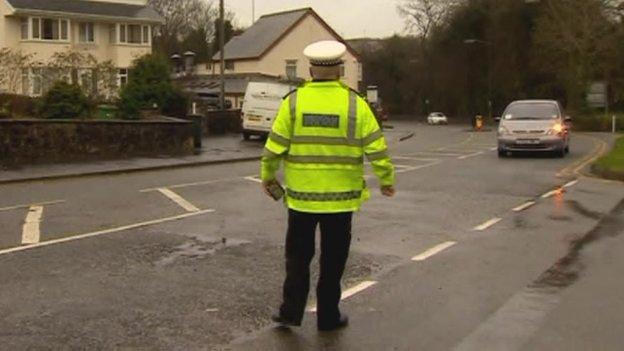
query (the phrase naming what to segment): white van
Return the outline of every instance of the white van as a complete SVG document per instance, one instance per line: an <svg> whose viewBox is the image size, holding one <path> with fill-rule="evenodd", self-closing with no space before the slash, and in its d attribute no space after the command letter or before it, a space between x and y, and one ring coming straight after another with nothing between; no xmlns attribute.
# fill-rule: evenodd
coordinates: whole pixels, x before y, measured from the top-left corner
<svg viewBox="0 0 624 351"><path fill-rule="evenodd" d="M283 98L286 95L298 86L292 84L273 82L250 82L245 93L244 102L242 109L243 129L243 136L245 140L249 140L252 135L266 136L271 130L274 120L276 117Z"/></svg>

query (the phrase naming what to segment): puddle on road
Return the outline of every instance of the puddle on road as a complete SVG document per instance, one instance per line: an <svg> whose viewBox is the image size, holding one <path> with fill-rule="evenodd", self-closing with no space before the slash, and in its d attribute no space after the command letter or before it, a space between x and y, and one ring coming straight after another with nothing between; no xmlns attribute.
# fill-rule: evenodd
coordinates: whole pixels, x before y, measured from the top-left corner
<svg viewBox="0 0 624 351"><path fill-rule="evenodd" d="M606 237L614 237L620 234L624 231L624 223L621 218L624 213L624 200L608 215L603 218L593 230L583 237L572 242L568 254L562 258L538 278L530 287L535 288L556 288L555 292L568 287L575 283L578 279L585 266L581 259L581 252L587 245L600 240ZM590 211L577 204L576 211L589 211L585 215L591 215L595 217L596 213ZM573 201L567 201L571 206L575 206Z"/></svg>
<svg viewBox="0 0 624 351"><path fill-rule="evenodd" d="M155 266L168 266L181 259L197 259L212 255L222 250L243 245L250 244L250 241L237 239L225 238L209 238L202 236L201 239L193 236L192 240L176 247L166 256L161 258L155 262Z"/></svg>

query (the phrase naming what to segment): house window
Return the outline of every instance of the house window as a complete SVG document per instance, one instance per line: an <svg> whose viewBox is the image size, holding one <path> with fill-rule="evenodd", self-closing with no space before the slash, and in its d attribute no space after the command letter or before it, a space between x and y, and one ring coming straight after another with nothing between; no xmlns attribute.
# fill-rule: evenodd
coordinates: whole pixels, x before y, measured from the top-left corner
<svg viewBox="0 0 624 351"><path fill-rule="evenodd" d="M225 62L225 69L228 70L234 70L235 68L235 66L234 61L230 60L226 61Z"/></svg>
<svg viewBox="0 0 624 351"><path fill-rule="evenodd" d="M118 86L121 88L125 86L128 82L128 69L121 68L123 69L119 69L118 74Z"/></svg>
<svg viewBox="0 0 624 351"><path fill-rule="evenodd" d="M37 96L41 96L43 93L43 68L26 68L22 70L22 92L24 95Z"/></svg>
<svg viewBox="0 0 624 351"><path fill-rule="evenodd" d="M23 40L25 40L29 39L29 19L27 18L22 18L20 19L21 35L21 39Z"/></svg>
<svg viewBox="0 0 624 351"><path fill-rule="evenodd" d="M119 43L142 44L149 45L151 40L151 27L147 26L128 24L119 24Z"/></svg>
<svg viewBox="0 0 624 351"><path fill-rule="evenodd" d="M29 29L27 28L29 21L32 28L30 29L31 38L36 40L57 41L67 41L69 37L69 21L62 19L40 18L31 18L30 21L26 20L22 20L21 25L22 39L28 39Z"/></svg>
<svg viewBox="0 0 624 351"><path fill-rule="evenodd" d="M78 38L80 43L94 43L95 41L95 37L94 30L95 28L94 23L80 23L79 26L79 34Z"/></svg>
<svg viewBox="0 0 624 351"><path fill-rule="evenodd" d="M40 26L40 22L41 22L39 18L33 18L31 19L32 27L32 39L41 39Z"/></svg>
<svg viewBox="0 0 624 351"><path fill-rule="evenodd" d="M289 79L295 79L297 76L297 60L286 60L286 67L285 71L286 73L286 77Z"/></svg>

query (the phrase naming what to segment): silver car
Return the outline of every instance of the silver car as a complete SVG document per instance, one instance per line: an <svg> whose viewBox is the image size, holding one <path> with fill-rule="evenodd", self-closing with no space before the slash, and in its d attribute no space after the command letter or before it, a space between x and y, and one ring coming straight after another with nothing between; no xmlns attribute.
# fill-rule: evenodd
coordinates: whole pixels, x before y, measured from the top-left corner
<svg viewBox="0 0 624 351"><path fill-rule="evenodd" d="M563 107L556 100L522 100L513 102L508 106L500 119L498 131L498 151L499 157L504 157L513 152L550 152L559 157L565 157L570 148L570 125L571 119L565 115Z"/></svg>

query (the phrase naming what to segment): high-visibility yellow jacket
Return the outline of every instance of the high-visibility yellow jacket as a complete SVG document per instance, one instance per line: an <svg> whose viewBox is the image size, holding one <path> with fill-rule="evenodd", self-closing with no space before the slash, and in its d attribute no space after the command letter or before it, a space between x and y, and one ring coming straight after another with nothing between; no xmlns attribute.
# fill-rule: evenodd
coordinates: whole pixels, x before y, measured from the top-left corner
<svg viewBox="0 0 624 351"><path fill-rule="evenodd" d="M301 212L314 213L335 213L357 211L363 202L370 197L364 178L364 155L371 162L373 170L383 185L393 185L395 181L395 171L387 151L387 146L382 132L367 102L339 81L313 81L305 84L288 95L282 103L271 132L266 143L261 168L261 177L263 181L273 181L283 159L285 166L286 202L288 207Z"/></svg>

